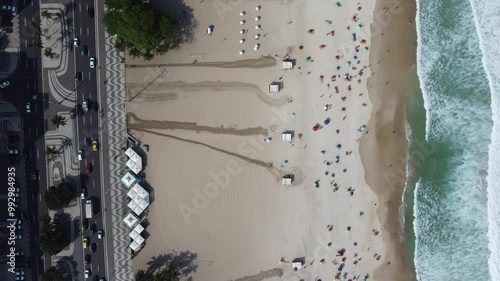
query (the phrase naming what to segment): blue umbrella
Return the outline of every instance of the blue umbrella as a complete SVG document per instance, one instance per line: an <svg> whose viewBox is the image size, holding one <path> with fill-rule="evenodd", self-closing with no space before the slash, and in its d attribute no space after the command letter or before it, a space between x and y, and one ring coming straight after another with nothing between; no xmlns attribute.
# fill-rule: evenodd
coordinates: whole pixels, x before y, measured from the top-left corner
<svg viewBox="0 0 500 281"><path fill-rule="evenodd" d="M330 118L328 118L324 120L324 124L327 125L330 123Z"/></svg>

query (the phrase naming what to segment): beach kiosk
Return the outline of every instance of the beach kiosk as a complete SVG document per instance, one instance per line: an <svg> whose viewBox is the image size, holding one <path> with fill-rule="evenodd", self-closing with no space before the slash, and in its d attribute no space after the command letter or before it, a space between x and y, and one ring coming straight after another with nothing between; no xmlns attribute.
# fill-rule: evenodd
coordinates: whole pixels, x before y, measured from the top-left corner
<svg viewBox="0 0 500 281"><path fill-rule="evenodd" d="M283 63L282 68L285 70L293 69L293 62L290 60L283 60L282 63Z"/></svg>
<svg viewBox="0 0 500 281"><path fill-rule="evenodd" d="M285 186L291 186L292 184L292 176L290 175L286 175L282 177L282 185Z"/></svg>
<svg viewBox="0 0 500 281"><path fill-rule="evenodd" d="M291 132L286 131L282 133L281 138L282 141L286 141L290 142L292 140L293 136Z"/></svg>
<svg viewBox="0 0 500 281"><path fill-rule="evenodd" d="M292 267L294 271L296 271L300 269L302 269L303 264L302 261L293 261L292 263Z"/></svg>
<svg viewBox="0 0 500 281"><path fill-rule="evenodd" d="M269 92L272 93L277 93L281 90L281 86L280 83L276 82L274 82L269 85Z"/></svg>

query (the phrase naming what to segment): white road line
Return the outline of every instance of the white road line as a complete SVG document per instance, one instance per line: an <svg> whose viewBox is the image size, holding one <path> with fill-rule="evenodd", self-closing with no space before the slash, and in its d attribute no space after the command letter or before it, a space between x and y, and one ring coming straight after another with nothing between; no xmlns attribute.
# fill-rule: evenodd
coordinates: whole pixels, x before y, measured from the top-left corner
<svg viewBox="0 0 500 281"><path fill-rule="evenodd" d="M28 43L26 39L24 40L25 44L25 48L29 47L28 46Z"/></svg>
<svg viewBox="0 0 500 281"><path fill-rule="evenodd" d="M94 123L92 121L92 116L89 116L89 120L90 124Z"/></svg>
<svg viewBox="0 0 500 281"><path fill-rule="evenodd" d="M28 19L24 18L24 23L25 27L27 24L27 20Z"/></svg>
<svg viewBox="0 0 500 281"><path fill-rule="evenodd" d="M97 272L99 272L99 265L97 265Z"/></svg>
<svg viewBox="0 0 500 281"><path fill-rule="evenodd" d="M39 160L39 150L37 150L37 157Z"/></svg>
<svg viewBox="0 0 500 281"><path fill-rule="evenodd" d="M91 80L91 73L89 72L88 76L88 80Z"/></svg>
<svg viewBox="0 0 500 281"><path fill-rule="evenodd" d="M93 187L95 187L95 180L93 178Z"/></svg>
<svg viewBox="0 0 500 281"><path fill-rule="evenodd" d="M89 32L89 28L87 26L87 35L88 37L90 33Z"/></svg>
<svg viewBox="0 0 500 281"><path fill-rule="evenodd" d="M80 35L82 35L82 27L80 27Z"/></svg>
<svg viewBox="0 0 500 281"><path fill-rule="evenodd" d="M85 126L85 117L81 118L83 119L83 123Z"/></svg>
<svg viewBox="0 0 500 281"><path fill-rule="evenodd" d="M79 4L79 12L81 12L81 4Z"/></svg>
<svg viewBox="0 0 500 281"><path fill-rule="evenodd" d="M91 160L93 167L94 165L94 159Z"/></svg>
<svg viewBox="0 0 500 281"><path fill-rule="evenodd" d="M34 1L32 1L31 4L31 6L34 6Z"/></svg>
<svg viewBox="0 0 500 281"><path fill-rule="evenodd" d="M39 194L39 199L40 203L42 199L41 197L41 194Z"/></svg>

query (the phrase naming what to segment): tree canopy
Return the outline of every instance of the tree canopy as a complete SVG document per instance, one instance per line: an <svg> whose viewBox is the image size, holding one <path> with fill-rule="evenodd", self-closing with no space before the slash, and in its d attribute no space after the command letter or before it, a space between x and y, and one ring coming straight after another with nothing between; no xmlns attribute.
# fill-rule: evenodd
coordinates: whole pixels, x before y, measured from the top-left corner
<svg viewBox="0 0 500 281"><path fill-rule="evenodd" d="M138 52L148 60L152 58L152 52L159 53L157 50L176 48L182 40L180 34L180 30L176 25L174 19L169 16L156 12L149 4L142 1L134 0L106 0L106 4L108 9L103 18L103 22L108 32L116 37L116 41L117 49L136 49L132 54L137 54Z"/></svg>
<svg viewBox="0 0 500 281"><path fill-rule="evenodd" d="M74 197L74 193L72 185L68 183L63 182L56 186L51 186L46 192L45 196L45 200L46 204L49 209L54 210L60 209L68 206L71 201Z"/></svg>
<svg viewBox="0 0 500 281"><path fill-rule="evenodd" d="M157 271L156 272L140 270L135 274L135 281L179 281L180 279L179 273L177 271L167 267L164 267L164 268Z"/></svg>
<svg viewBox="0 0 500 281"><path fill-rule="evenodd" d="M41 250L46 253L50 255L55 255L62 251L69 241L63 228L59 225L54 222L48 215L43 215L45 216L40 217L41 226L39 238L39 245Z"/></svg>
<svg viewBox="0 0 500 281"><path fill-rule="evenodd" d="M51 267L45 271L41 274L41 281L63 281L62 276L59 272L55 267Z"/></svg>

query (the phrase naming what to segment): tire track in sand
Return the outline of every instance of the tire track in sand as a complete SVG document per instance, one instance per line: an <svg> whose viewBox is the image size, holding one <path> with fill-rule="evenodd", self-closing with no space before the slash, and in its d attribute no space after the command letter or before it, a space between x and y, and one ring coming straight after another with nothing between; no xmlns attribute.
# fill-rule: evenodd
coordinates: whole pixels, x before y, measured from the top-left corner
<svg viewBox="0 0 500 281"><path fill-rule="evenodd" d="M221 134L242 136L257 135L268 135L268 130L261 127L241 129L241 130L236 129L232 128L214 127L198 125L197 123L193 122L162 121L158 120L145 120L138 117L133 113L127 113L127 118L128 128L136 130L142 129L146 129L183 130L194 131L198 132L203 131L215 134Z"/></svg>
<svg viewBox="0 0 500 281"><path fill-rule="evenodd" d="M266 56L262 56L258 59L248 59L229 62L206 62L188 63L166 64L141 64L139 65L133 64L134 65L126 64L126 68L135 68L158 67L206 67L229 68L251 68L256 69L276 66L277 64L276 58L270 55Z"/></svg>

